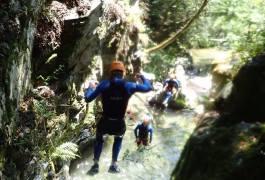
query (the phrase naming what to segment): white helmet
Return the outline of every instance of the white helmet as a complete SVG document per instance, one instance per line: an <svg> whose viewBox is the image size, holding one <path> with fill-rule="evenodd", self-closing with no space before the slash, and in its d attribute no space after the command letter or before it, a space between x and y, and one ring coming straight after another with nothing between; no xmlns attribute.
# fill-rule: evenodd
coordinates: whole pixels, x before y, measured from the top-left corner
<svg viewBox="0 0 265 180"><path fill-rule="evenodd" d="M142 123L144 120L148 120L149 122L153 120L153 116L149 113L148 113L144 115L143 115L141 119Z"/></svg>

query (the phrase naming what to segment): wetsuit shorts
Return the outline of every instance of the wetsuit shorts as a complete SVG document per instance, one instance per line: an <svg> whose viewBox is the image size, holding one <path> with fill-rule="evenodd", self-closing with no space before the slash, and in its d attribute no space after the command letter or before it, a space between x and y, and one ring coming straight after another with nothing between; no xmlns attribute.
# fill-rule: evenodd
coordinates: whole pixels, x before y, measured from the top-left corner
<svg viewBox="0 0 265 180"><path fill-rule="evenodd" d="M97 133L102 135L104 134L115 135L119 135L119 136L123 135L126 131L126 127L125 120L123 119L115 119L104 117L102 117L99 121L97 127Z"/></svg>
<svg viewBox="0 0 265 180"><path fill-rule="evenodd" d="M143 145L147 146L148 144L148 137L144 138L139 138L140 140L141 141L137 142L137 145L140 145L142 141L143 143Z"/></svg>

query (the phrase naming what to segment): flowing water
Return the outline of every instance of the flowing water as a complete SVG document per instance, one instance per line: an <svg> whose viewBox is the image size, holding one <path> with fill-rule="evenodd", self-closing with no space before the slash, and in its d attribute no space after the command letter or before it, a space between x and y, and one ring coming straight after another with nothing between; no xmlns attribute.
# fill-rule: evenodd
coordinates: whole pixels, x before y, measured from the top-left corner
<svg viewBox="0 0 265 180"><path fill-rule="evenodd" d="M198 114L194 105L193 110L183 110L179 111L165 110L161 110L148 105L147 100L155 92L145 93L146 94L137 93L131 98L129 106L134 114L136 123L127 117L126 121L127 125L127 130L124 137L122 146L118 160L118 165L121 170L120 174L112 174L107 172L111 161L112 153L113 136L109 136L106 141L101 156L99 166L99 173L93 176L86 175L86 172L89 170L93 163L93 148L87 150L86 154L82 154L82 158L72 163L70 170L70 175L72 180L91 179L98 179L102 180L109 179L115 180L116 179L146 179L144 180L153 179L170 179L171 174L181 154L183 148L187 140L195 128L195 118ZM154 119L151 123L154 131L153 136L153 140L151 146L141 147L137 147L135 141L134 129L139 122L140 122L141 116L148 112L153 115ZM198 88L197 83L187 83L189 87L185 93L198 94L198 89L201 92L205 91L205 87L203 84L199 83L202 89ZM190 87L195 88L194 92Z"/></svg>
<svg viewBox="0 0 265 180"><path fill-rule="evenodd" d="M118 174L112 174L107 172L111 161L113 136L109 136L104 145L104 147L100 161L100 173L92 177L85 174L93 163L93 153L92 149L87 151L87 153L82 155L82 159L77 161L72 165L71 178L76 180L83 179L139 179L170 179L171 172L172 172L180 155L184 145L195 127L194 119L196 114L190 111L163 111L153 108L147 106L143 107L141 98L142 94L138 94L131 100L137 104L136 109L142 109L142 111L135 110L135 122L126 118L127 124L127 130L124 137L123 142L118 161L118 165L122 172ZM151 124L154 130L153 139L151 146L141 147L137 147L135 141L134 129L140 121L140 117L147 111L153 115L154 119ZM134 106L131 106L133 113L134 111Z"/></svg>
<svg viewBox="0 0 265 180"><path fill-rule="evenodd" d="M208 72L209 68L206 68L202 76L192 72L187 73L182 66L176 66L176 75L181 84L182 93L186 96L186 102L189 107L189 109L178 111L162 110L154 108L148 105L148 99L156 92L144 93L136 93L130 100L129 107L135 115L135 122L126 118L127 127L117 164L122 171L118 174L114 174L108 173L108 169L111 162L112 150L113 136L108 137L104 145L99 164L99 173L94 176L89 176L85 174L89 170L93 163L93 148L87 150L87 152L82 155L81 159L75 161L71 164L70 171L70 175L72 180L90 179L105 180L109 179L113 180L120 179L133 180L142 179L147 180L151 179L164 180L169 180L172 172L176 165L179 159L184 146L187 140L190 136L196 126L195 119L199 116L204 113L204 105L203 101L204 97L209 97L212 84L211 76ZM154 130L153 139L151 146L137 148L135 141L134 129L140 121L142 115L147 113L153 114L154 119L151 123ZM205 59L208 60L209 56L204 50L202 53L195 51L196 56L199 60L201 67L210 67L211 62L201 60ZM212 53L211 59L215 59L225 52L223 52L210 49L206 51Z"/></svg>

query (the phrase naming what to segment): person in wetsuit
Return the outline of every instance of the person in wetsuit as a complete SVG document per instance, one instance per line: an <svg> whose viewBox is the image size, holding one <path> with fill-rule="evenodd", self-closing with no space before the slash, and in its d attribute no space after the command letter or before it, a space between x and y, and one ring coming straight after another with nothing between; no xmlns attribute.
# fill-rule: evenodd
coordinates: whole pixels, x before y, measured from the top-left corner
<svg viewBox="0 0 265 180"><path fill-rule="evenodd" d="M148 113L142 117L142 122L138 124L134 130L135 135L137 144L138 147L141 143L145 146L147 146L151 145L153 134L153 129L151 125L150 124L151 119L152 121L152 116ZM148 136L150 132L150 137L148 142Z"/></svg>
<svg viewBox="0 0 265 180"><path fill-rule="evenodd" d="M163 84L163 92L165 92L165 98L163 102L163 104L166 108L167 107L168 103L168 102L171 96L173 96L177 97L180 86L178 81L175 79L175 75L173 73L171 74L170 74L169 78L165 80L165 82Z"/></svg>
<svg viewBox="0 0 265 180"><path fill-rule="evenodd" d="M102 100L103 110L103 114L99 121L97 125L96 134L96 140L94 148L94 164L91 168L87 173L89 175L93 175L99 172L99 166L98 164L103 147L103 144L107 135L114 135L114 141L112 151L112 162L110 166L108 171L112 173L118 173L120 170L116 164L117 160L121 147L124 134L126 130L126 126L124 118L129 100L134 93L139 92L147 92L153 89L149 81L142 75L138 73L135 76L135 78L141 78L143 84L137 84L133 82L126 82L124 79L125 74L125 70L124 66L122 62L117 60L113 61L110 67L110 80L104 80L95 87L92 83L85 94L85 98L86 102L90 102L95 99L101 94Z"/></svg>

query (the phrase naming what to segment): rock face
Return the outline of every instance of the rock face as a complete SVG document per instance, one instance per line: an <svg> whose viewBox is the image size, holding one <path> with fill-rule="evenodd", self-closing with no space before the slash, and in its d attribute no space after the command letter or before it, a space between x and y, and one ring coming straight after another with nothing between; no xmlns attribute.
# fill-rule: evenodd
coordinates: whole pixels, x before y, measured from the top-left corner
<svg viewBox="0 0 265 180"><path fill-rule="evenodd" d="M172 179L182 180L193 179L201 180L206 179L255 179L260 180L265 178L263 171L265 170L265 160L264 155L265 147L264 143L265 131L264 125L260 123L265 121L265 116L264 110L265 104L265 55L261 54L242 67L234 79L232 89L226 99L219 99L218 106L221 115L207 115L198 123L197 127L185 146L180 159L172 174Z"/></svg>
<svg viewBox="0 0 265 180"><path fill-rule="evenodd" d="M1 38L0 47L0 159L0 179L12 178L33 179L43 178L48 168L41 167L40 160L50 153L30 138L26 139L26 135L37 138L39 133L53 131L59 132L64 131L63 126L56 129L51 119L45 118L43 112L40 119L34 116L34 110L29 108L27 103L22 103L24 96L36 91L39 93L36 103L40 105L38 100L43 99L48 101L53 98L59 98L58 104L43 103L48 106L53 108L54 116L61 113L66 115L62 116L64 120L75 121L81 124L92 112L87 113L83 89L90 80L98 81L108 77L108 67L113 60L118 59L124 62L129 77L135 72L140 72L140 60L136 53L138 49L138 38L141 14L138 1L102 1L98 0L88 1L79 0L61 1L49 1L45 2L36 0L20 1L14 1L4 1L0 3L2 22L0 22L0 34ZM88 128L77 141L81 149L85 148L90 142L90 129ZM42 119L44 123L41 129L35 128L35 124L27 122L37 122ZM72 34L65 33L64 29L67 25L74 30ZM19 112L21 103L25 105L25 111L31 111L24 114ZM46 140L54 141L53 136L61 136L61 134L52 134ZM31 84L39 75L43 75L42 80ZM77 11L71 17L69 6ZM40 47L34 54L33 50L36 44ZM76 8L71 6L80 3L84 4ZM21 140L23 142L16 143L14 139ZM53 86L43 86L51 82ZM44 151L46 155L37 154ZM59 93L65 93L62 98ZM38 26L45 22L45 26ZM42 144L47 145L43 139ZM52 77L53 81L47 82ZM39 149L33 149L39 145ZM48 21L39 21L44 19ZM31 144L30 148L27 143Z"/></svg>
<svg viewBox="0 0 265 180"><path fill-rule="evenodd" d="M220 106L220 111L224 113L232 113L241 120L252 122L265 122L265 113L264 109L265 105L264 99L265 101L265 54L261 54L241 68L239 72L233 81L233 86L232 91L230 95L224 103Z"/></svg>
<svg viewBox="0 0 265 180"><path fill-rule="evenodd" d="M1 40L0 45L0 78L1 76L0 85L0 140L0 152L8 145L10 145L15 124L18 120L18 112L20 103L30 86L31 72L31 56L33 45L33 39L36 26L36 21L42 2L41 0L32 0L30 1L24 1L20 3L19 1L11 1L13 2L5 1L1 2L1 10L0 15L2 20L0 26L2 27L0 31Z"/></svg>
<svg viewBox="0 0 265 180"><path fill-rule="evenodd" d="M138 34L139 30L134 21L136 16L140 17L138 12L129 9L138 9L138 0L128 6L121 3L116 3L113 1L104 1L98 4L92 12L88 20L86 21L82 31L82 37L75 47L75 51L73 51L69 58L69 68L73 68L71 75L72 82L76 84L78 92L85 86L84 82L104 78L108 78L109 74L108 70L110 65L113 60L118 60L123 61L126 67L126 73L130 76L135 72L140 72L139 68L141 63L140 59L136 56L134 56L138 49Z"/></svg>

